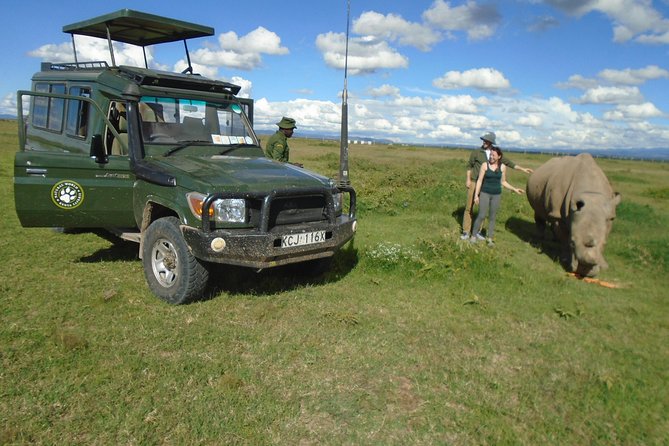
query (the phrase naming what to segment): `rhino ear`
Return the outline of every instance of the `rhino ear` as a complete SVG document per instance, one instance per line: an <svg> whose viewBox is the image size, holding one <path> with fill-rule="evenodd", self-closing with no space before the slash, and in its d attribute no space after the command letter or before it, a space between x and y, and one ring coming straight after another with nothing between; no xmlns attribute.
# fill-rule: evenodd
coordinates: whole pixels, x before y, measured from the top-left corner
<svg viewBox="0 0 669 446"><path fill-rule="evenodd" d="M613 202L614 206L616 206L621 203L621 198L622 198L620 193L616 192L614 195Z"/></svg>

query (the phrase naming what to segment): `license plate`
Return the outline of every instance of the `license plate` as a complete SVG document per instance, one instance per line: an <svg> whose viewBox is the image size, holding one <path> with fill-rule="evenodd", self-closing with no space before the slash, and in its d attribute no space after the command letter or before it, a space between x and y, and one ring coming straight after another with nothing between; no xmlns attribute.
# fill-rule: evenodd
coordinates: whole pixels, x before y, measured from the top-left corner
<svg viewBox="0 0 669 446"><path fill-rule="evenodd" d="M282 248L291 247L301 246L319 243L324 242L326 238L326 231L316 231L314 232L303 233L297 234L292 234L283 236L281 246Z"/></svg>

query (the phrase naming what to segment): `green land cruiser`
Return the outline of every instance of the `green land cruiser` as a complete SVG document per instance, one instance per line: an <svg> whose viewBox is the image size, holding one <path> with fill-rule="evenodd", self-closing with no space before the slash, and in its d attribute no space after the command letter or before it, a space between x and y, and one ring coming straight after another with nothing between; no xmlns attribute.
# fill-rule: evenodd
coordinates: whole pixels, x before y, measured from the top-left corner
<svg viewBox="0 0 669 446"><path fill-rule="evenodd" d="M351 239L356 231L355 192L352 187L290 164L280 163L266 158L253 128L253 100L237 97L241 87L193 74L186 40L215 34L212 28L126 9L63 27L63 31L72 35L75 61L71 63L42 63L41 70L33 76L31 91L18 91L19 150L15 156L14 175L15 207L22 226L103 229L138 244L146 279L152 292L169 303L182 304L201 297L207 288L212 262L262 269L298 262L314 267L328 263L335 251ZM145 59L145 67L116 66L112 40L142 46L183 40L189 67L180 74L149 69ZM78 62L74 34L108 39L112 62ZM27 118L23 112L23 98L30 98Z"/></svg>

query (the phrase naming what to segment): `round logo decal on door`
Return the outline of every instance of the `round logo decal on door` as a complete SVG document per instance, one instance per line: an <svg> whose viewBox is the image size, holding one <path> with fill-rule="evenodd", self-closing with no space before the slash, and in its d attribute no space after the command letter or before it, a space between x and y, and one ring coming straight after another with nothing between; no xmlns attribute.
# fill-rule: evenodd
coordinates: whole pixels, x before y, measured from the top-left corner
<svg viewBox="0 0 669 446"><path fill-rule="evenodd" d="M54 185L51 191L51 197L54 204L62 209L70 210L79 206L84 201L84 190L79 184L71 180L63 180Z"/></svg>

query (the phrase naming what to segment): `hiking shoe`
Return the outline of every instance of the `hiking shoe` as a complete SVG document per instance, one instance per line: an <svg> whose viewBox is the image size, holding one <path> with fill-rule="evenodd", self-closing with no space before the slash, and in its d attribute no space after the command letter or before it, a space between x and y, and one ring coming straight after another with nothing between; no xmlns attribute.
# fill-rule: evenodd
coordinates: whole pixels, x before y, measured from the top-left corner
<svg viewBox="0 0 669 446"><path fill-rule="evenodd" d="M467 232L463 232L460 237L461 240L467 240L469 237L469 233Z"/></svg>
<svg viewBox="0 0 669 446"><path fill-rule="evenodd" d="M476 238L476 241L481 241L485 240L485 238L481 233L477 233L477 234L472 236L472 239Z"/></svg>
<svg viewBox="0 0 669 446"><path fill-rule="evenodd" d="M494 246L495 244L493 240L494 239L489 238L487 239L486 239L488 246Z"/></svg>

